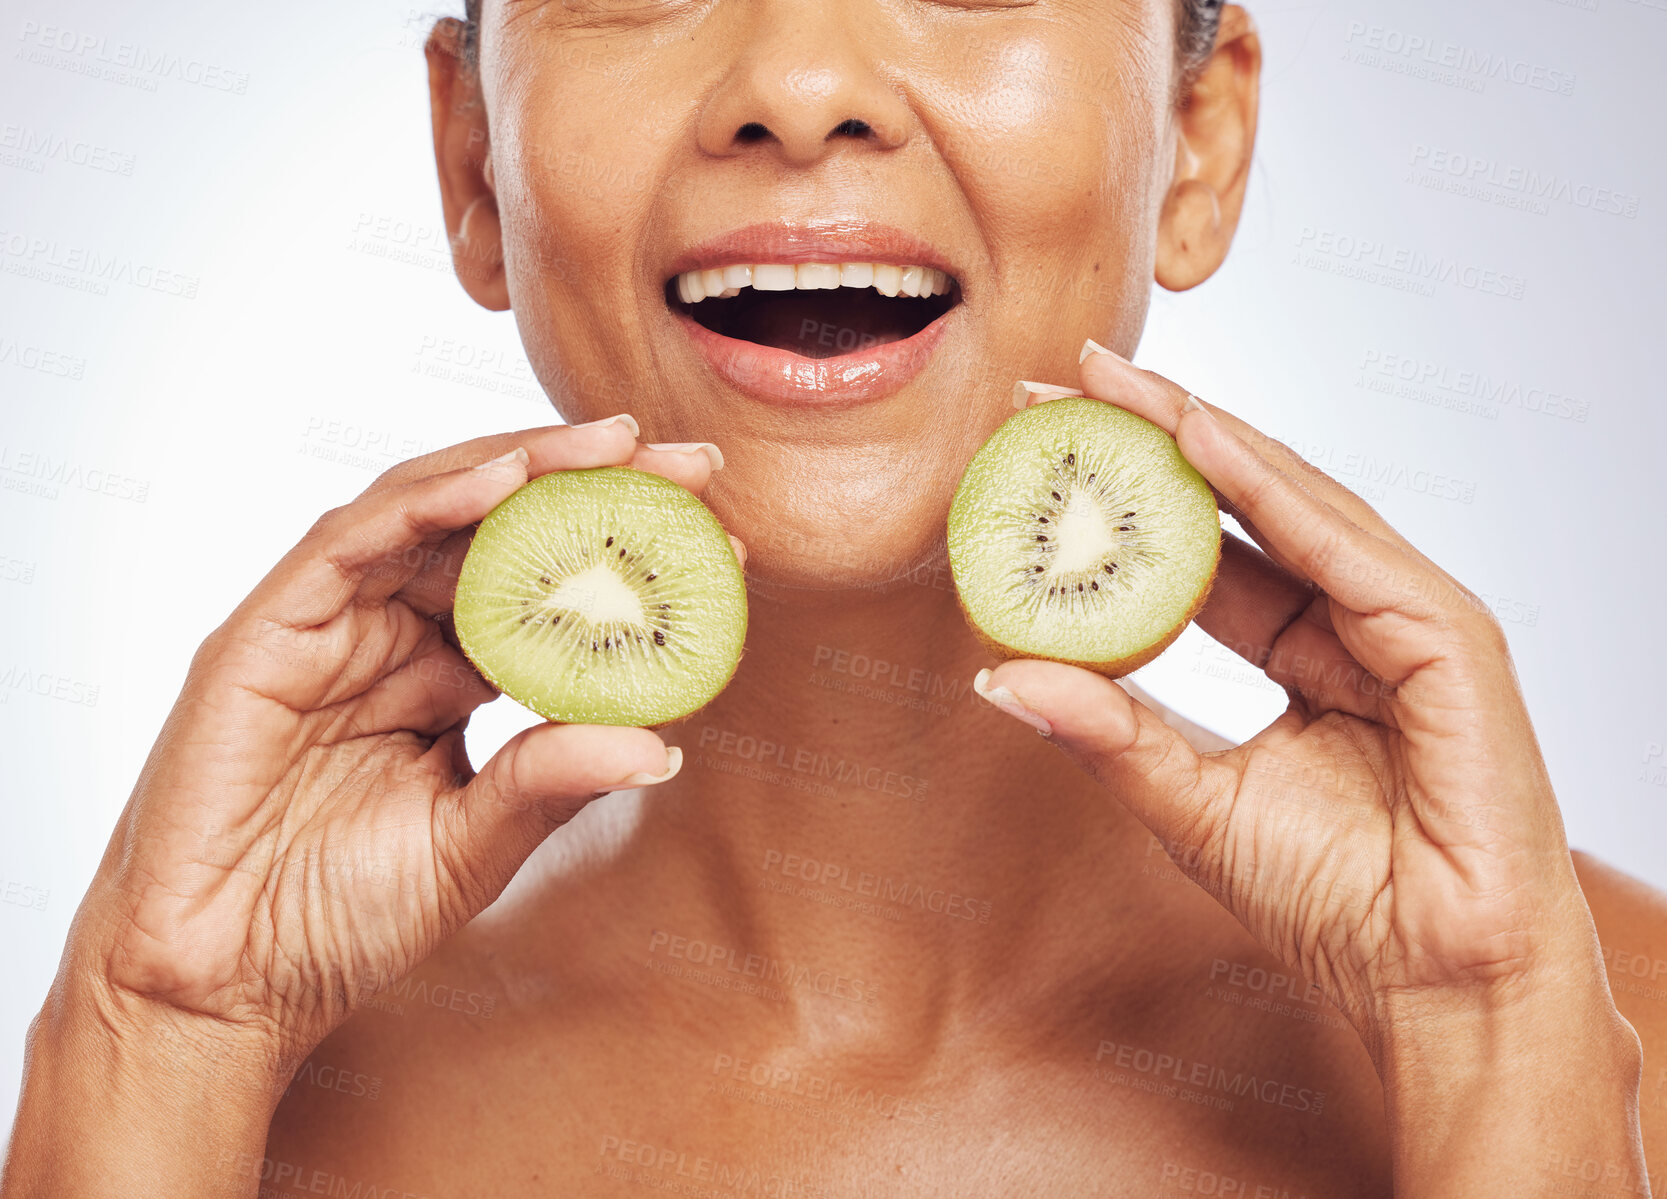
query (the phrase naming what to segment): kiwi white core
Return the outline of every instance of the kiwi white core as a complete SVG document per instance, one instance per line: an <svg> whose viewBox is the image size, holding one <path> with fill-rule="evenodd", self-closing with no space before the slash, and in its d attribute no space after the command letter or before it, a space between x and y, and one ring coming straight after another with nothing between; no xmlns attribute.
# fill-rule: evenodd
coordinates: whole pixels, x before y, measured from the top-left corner
<svg viewBox="0 0 1667 1199"><path fill-rule="evenodd" d="M643 605L639 594L605 562L599 562L561 580L541 604L545 611L564 611L581 617L595 627L616 623L640 626L646 623Z"/></svg>
<svg viewBox="0 0 1667 1199"><path fill-rule="evenodd" d="M1054 535L1057 542L1051 573L1056 576L1073 575L1097 563L1118 548L1118 540L1112 536L1110 523L1100 505L1083 488L1073 488L1063 512L1056 522L1057 531Z"/></svg>

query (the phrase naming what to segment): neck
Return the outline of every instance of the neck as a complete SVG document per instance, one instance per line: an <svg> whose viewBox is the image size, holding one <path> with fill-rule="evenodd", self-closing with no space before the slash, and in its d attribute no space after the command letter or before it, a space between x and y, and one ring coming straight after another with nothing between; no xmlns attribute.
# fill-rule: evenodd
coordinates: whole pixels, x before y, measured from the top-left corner
<svg viewBox="0 0 1667 1199"><path fill-rule="evenodd" d="M708 708L662 733L686 753L682 774L647 797L636 844L652 867L658 910L679 913L677 934L864 982L882 998L865 1017L928 1044L950 1019L1026 999L1014 980L1081 978L1085 962L1112 963L1127 952L1143 862L1168 864L1150 854L1151 837L1118 803L1033 730L991 708L971 690L972 677L991 660L967 629L945 571L943 587L910 583L885 594L864 591L752 599L747 652L734 681ZM818 1004L830 1024L849 1025L847 1004ZM792 997L804 1022L818 1020L811 1004Z"/></svg>

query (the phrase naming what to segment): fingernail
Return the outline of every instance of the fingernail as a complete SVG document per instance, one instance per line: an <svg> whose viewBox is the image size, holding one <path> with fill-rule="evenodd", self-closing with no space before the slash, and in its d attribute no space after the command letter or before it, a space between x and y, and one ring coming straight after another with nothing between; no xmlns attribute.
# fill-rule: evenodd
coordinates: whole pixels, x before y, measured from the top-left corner
<svg viewBox="0 0 1667 1199"><path fill-rule="evenodd" d="M1079 389L1024 380L1020 380L1015 384L1012 396L1012 404L1015 409L1023 409L1032 404L1069 396L1079 396L1083 394Z"/></svg>
<svg viewBox="0 0 1667 1199"><path fill-rule="evenodd" d="M697 451L704 452L711 462L712 469L716 470L724 468L724 460L721 450L713 443L661 443L659 444L650 444L647 448L655 450L691 454Z"/></svg>
<svg viewBox="0 0 1667 1199"><path fill-rule="evenodd" d="M1200 412L1207 418L1213 421L1214 417L1203 404L1199 401L1197 397L1189 394L1183 405L1183 413L1194 411Z"/></svg>
<svg viewBox="0 0 1667 1199"><path fill-rule="evenodd" d="M747 551L743 541L729 534L729 540L736 554L738 560L744 571L747 559Z"/></svg>
<svg viewBox="0 0 1667 1199"><path fill-rule="evenodd" d="M530 458L523 446L516 449L497 458L476 465L473 469L480 471L487 471L507 467L514 463L525 469L530 463Z"/></svg>
<svg viewBox="0 0 1667 1199"><path fill-rule="evenodd" d="M664 772L658 775L652 775L646 772L635 772L616 785L599 790L595 795L600 796L620 791L650 786L666 782L677 774L681 768L683 757L681 747L671 746L666 749L667 759L667 766Z"/></svg>
<svg viewBox="0 0 1667 1199"><path fill-rule="evenodd" d="M1129 364L1129 360L1109 348L1104 346L1090 338L1085 340L1084 344L1079 354L1079 364L1084 363L1090 357L1096 355L1103 355L1119 363Z"/></svg>
<svg viewBox="0 0 1667 1199"><path fill-rule="evenodd" d="M1051 724L1043 717L1027 708L1012 691L1004 686L990 686L992 672L988 669L981 669L975 677L973 686L976 693L999 710L1035 728L1044 736L1051 736L1052 730Z"/></svg>
<svg viewBox="0 0 1667 1199"><path fill-rule="evenodd" d="M634 417L627 413L622 413L611 417L573 426L575 428L599 428L608 426L618 423L623 423L631 432L634 437L640 437L640 428Z"/></svg>

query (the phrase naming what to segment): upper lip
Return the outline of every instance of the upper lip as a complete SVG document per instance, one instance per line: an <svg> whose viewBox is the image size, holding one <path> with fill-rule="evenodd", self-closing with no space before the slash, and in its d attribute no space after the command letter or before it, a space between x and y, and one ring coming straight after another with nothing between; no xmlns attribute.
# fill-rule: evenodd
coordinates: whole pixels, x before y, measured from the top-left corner
<svg viewBox="0 0 1667 1199"><path fill-rule="evenodd" d="M858 219L835 219L807 223L765 222L734 229L684 250L669 264L665 278L670 279L689 271L741 264L828 262L866 262L928 266L944 271L958 283L963 279L959 267L930 242L895 226Z"/></svg>

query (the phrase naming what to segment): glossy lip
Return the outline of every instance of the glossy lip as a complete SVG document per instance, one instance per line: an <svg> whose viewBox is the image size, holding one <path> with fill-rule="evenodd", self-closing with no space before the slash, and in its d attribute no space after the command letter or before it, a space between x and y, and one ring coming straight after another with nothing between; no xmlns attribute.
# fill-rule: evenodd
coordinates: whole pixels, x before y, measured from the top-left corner
<svg viewBox="0 0 1667 1199"><path fill-rule="evenodd" d="M757 399L779 404L825 408L847 407L876 400L896 392L923 369L946 332L946 323L960 306L950 309L911 337L830 358L808 358L786 350L728 337L703 327L685 312L673 311L674 318L712 368L734 388Z"/></svg>
<svg viewBox="0 0 1667 1199"><path fill-rule="evenodd" d="M671 315L715 372L738 391L768 403L826 409L846 407L877 400L898 391L924 368L947 331L947 322L960 308L961 273L949 259L929 243L892 226L863 221L830 221L808 225L757 224L738 229L684 251L669 265L662 283L690 270L715 268L739 263L868 262L928 266L942 270L954 280L957 303L911 337L828 358L810 358L785 350L728 337L705 328L679 307L671 307Z"/></svg>
<svg viewBox="0 0 1667 1199"><path fill-rule="evenodd" d="M662 283L690 270L715 268L742 263L787 263L851 261L930 266L944 271L960 285L962 272L930 242L890 225L854 219L825 221L807 224L760 223L733 230L683 251L668 265L661 278Z"/></svg>

